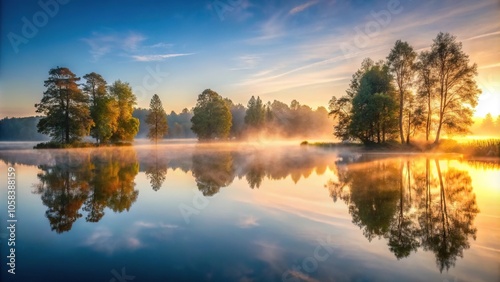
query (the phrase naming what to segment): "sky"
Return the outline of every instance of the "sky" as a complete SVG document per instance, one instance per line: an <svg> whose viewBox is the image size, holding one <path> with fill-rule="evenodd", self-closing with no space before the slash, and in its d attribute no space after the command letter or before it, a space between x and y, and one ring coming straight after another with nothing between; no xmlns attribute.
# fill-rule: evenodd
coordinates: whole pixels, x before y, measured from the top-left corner
<svg viewBox="0 0 500 282"><path fill-rule="evenodd" d="M288 104L294 99L312 107L327 106L332 96L342 96L348 87L351 76L360 66L362 60L368 56L376 61L385 58L397 39L409 42L418 52L429 48L438 32L448 32L457 37L472 62L478 65L478 85L482 91L474 116L482 117L489 113L500 116L500 2L496 0L463 1L459 0L385 0L381 1L343 0L291 0L273 1L242 0L172 1L126 0L114 1L67 0L13 1L1 0L0 81L0 118L36 115L34 104L39 102L45 89L43 83L48 77L48 71L56 66L67 67L80 77L92 71L101 74L109 84L119 79L129 83L137 97L138 107L148 108L152 94L158 94L167 112L193 107L199 94L207 87L236 102L246 105L252 94L266 101L280 100Z"/></svg>

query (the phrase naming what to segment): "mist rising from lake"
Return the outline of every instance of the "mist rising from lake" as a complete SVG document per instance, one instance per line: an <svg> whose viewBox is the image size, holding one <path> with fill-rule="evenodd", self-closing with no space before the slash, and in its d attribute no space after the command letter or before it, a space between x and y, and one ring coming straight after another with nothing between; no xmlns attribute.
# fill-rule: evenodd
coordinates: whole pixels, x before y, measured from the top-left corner
<svg viewBox="0 0 500 282"><path fill-rule="evenodd" d="M498 262L499 208L500 193L494 181L500 174L500 165L495 162L471 162L451 157L365 153L349 150L329 150L299 145L295 142L199 143L170 142L156 146L140 142L132 147L55 150L34 150L17 146L0 151L0 169L15 166L18 178L19 245L18 256L26 258L18 263L31 271L18 273L13 281L43 281L52 275L53 261L65 261L64 268L58 267L60 281L108 280L113 278L111 271L124 269L139 281L172 280L246 280L317 281L362 279L369 280L495 280ZM82 261L95 261L93 272L88 272Z"/></svg>

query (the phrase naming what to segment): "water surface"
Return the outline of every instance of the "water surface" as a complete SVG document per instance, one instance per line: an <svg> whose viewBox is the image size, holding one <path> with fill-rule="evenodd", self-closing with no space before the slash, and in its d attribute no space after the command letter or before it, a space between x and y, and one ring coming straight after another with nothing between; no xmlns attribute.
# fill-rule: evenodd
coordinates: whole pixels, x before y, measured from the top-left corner
<svg viewBox="0 0 500 282"><path fill-rule="evenodd" d="M9 274L2 267L2 281L335 281L498 281L500 274L500 166L498 162L471 162L454 157L434 156L366 154L355 152L300 147L295 144L257 144L205 145L175 143L156 146L139 145L134 147L67 150L33 150L14 145L0 151L0 171L7 172L7 166L14 166L17 173L16 275ZM0 203L2 226L6 225L6 200ZM2 240L2 258L8 255L6 241ZM7 183L6 173L1 173L0 183ZM8 234L3 226L1 236L5 239ZM5 188L1 199L7 198Z"/></svg>

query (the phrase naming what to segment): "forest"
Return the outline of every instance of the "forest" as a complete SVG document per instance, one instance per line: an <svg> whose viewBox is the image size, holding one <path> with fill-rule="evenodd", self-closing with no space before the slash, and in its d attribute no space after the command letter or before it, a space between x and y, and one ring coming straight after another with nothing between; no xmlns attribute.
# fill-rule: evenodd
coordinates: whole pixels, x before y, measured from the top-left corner
<svg viewBox="0 0 500 282"><path fill-rule="evenodd" d="M48 79L43 82L46 89L40 102L34 105L39 116L26 118L5 118L0 121L0 140L51 140L39 146L60 147L117 144L128 144L136 138L148 138L155 142L165 138L197 138L201 140L246 140L250 138L334 138L346 142L360 142L366 145L393 142L410 145L413 140L424 140L428 143L438 144L442 136L474 134L495 135L500 131L500 118L488 114L480 124L474 124L473 118L474 110L481 92L476 83L477 67L462 50L462 45L452 34L440 32L428 50L417 53L409 43L397 39L385 60L374 61L367 57L353 76L345 95L341 97L333 96L329 102L328 110L324 107L312 108L295 100L287 104L277 100L264 102L260 97L251 96L246 106L235 102L208 88L200 93L193 108L166 114L160 96L154 93L149 109L136 108L136 97L129 83L118 80L109 85L101 75L93 72L83 76L84 83L78 83L82 79L65 67L57 67L50 70ZM89 136L96 142L91 145ZM13 128L23 128L19 132Z"/></svg>

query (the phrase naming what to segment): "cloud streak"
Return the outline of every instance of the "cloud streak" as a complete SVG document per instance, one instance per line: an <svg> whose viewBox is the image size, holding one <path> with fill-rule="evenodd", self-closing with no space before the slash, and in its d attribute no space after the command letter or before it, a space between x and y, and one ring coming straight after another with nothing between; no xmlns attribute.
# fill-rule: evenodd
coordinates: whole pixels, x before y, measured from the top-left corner
<svg viewBox="0 0 500 282"><path fill-rule="evenodd" d="M135 55L131 56L135 61L144 62L158 61L162 61L171 58L186 56L192 55L196 53L174 53L172 54L163 54L143 55Z"/></svg>
<svg viewBox="0 0 500 282"><path fill-rule="evenodd" d="M306 3L295 7L290 10L289 13L290 15L294 15L298 13L302 12L311 7L319 3L319 1L311 1Z"/></svg>
<svg viewBox="0 0 500 282"><path fill-rule="evenodd" d="M95 61L96 61L107 55L117 53L122 56L129 57L138 62L147 62L162 61L168 59L177 57L193 55L195 53L151 53L154 52L159 52L158 48L167 51L173 49L174 44L161 42L148 45L144 44L147 39L144 35L130 31L128 34L112 33L106 34L97 32L93 32L91 37L81 39L90 46L89 52Z"/></svg>

